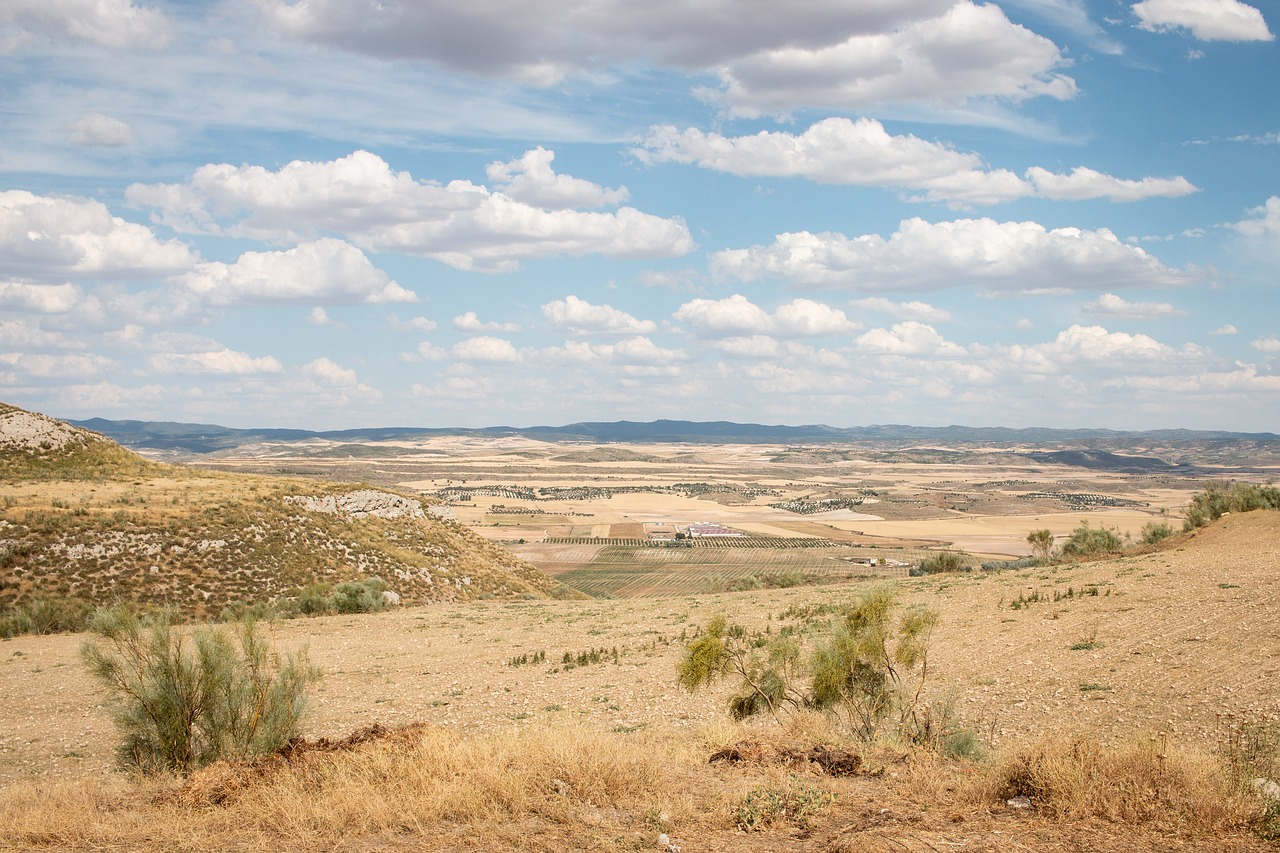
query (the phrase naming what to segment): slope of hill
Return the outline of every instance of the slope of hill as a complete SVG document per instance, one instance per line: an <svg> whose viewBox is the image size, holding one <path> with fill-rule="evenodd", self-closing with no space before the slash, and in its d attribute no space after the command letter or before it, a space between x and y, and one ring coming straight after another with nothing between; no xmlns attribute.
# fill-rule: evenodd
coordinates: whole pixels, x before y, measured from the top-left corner
<svg viewBox="0 0 1280 853"><path fill-rule="evenodd" d="M203 472L148 462L100 436L6 405L0 413L0 602L11 606L38 597L105 603L122 600L169 606L193 617L216 615L230 603L286 600L308 585L380 577L406 602L450 601L486 597L534 597L574 595L555 581L458 524L437 515L416 496L351 485Z"/></svg>
<svg viewBox="0 0 1280 853"><path fill-rule="evenodd" d="M111 727L86 675L75 663L76 637L21 637L0 662L0 782L0 835L8 828L24 849L349 849L662 850L660 832L688 850L1049 851L1265 851L1275 845L1249 834L1247 792L1222 795L1209 753L1239 722L1275 719L1274 679L1279 652L1280 512L1235 514L1147 554L1045 569L910 579L899 584L900 599L937 608L943 617L932 639L930 698L950 699L960 719L994 738L996 747L1054 756L1065 794L1033 789L1024 808L1013 808L997 783L1005 763L945 763L924 753L864 750L867 773L835 779L802 765L707 763L710 753L743 740L806 746L833 734L810 718L732 726L724 703L733 683L694 695L674 688L683 635L722 612L749 629L783 630L821 624L821 606L852 590L790 589L680 599L459 605L430 611L409 609L357 620L333 618L279 624L274 638L289 647L308 642L312 660L326 672L308 735L334 738L365 726L423 721L427 727L350 752L316 756L303 770L233 788L227 773L228 800L184 801L170 789L113 789L98 781L110 765ZM568 667L560 654L602 647L616 649L617 659ZM1069 756L1129 756L1073 776ZM773 818L745 831L741 823L774 804ZM512 656L542 650L543 663L512 664ZM1232 813L1213 812L1232 795L1238 804ZM1087 783L1102 795L1071 800ZM61 789L47 777L72 776ZM1123 795L1132 810L1110 808Z"/></svg>

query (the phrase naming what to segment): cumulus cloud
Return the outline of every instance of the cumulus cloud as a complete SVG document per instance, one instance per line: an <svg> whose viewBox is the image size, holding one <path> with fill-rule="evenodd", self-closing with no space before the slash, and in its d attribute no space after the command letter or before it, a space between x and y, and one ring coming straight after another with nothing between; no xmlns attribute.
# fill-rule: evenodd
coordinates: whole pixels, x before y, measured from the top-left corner
<svg viewBox="0 0 1280 853"><path fill-rule="evenodd" d="M155 221L192 233L219 233L273 240L311 239L321 232L342 234L364 249L425 256L462 269L490 271L514 271L522 260L555 256L595 254L621 258L676 257L692 251L694 244L683 221L646 214L628 206L611 212L539 207L468 181L456 180L444 185L416 180L407 172L395 172L377 155L359 150L348 156L327 162L293 161L274 173L261 167L211 164L198 168L187 184L131 185L126 192L132 204L155 209ZM564 186L540 186L535 178L518 184L530 173L503 163L503 173L520 193L532 197L536 190L565 202L569 197L585 195L582 186L569 178Z"/></svg>
<svg viewBox="0 0 1280 853"><path fill-rule="evenodd" d="M100 113L90 113L68 124L68 142L75 145L95 147L123 147L132 144L132 132L127 123Z"/></svg>
<svg viewBox="0 0 1280 853"><path fill-rule="evenodd" d="M113 50L140 49L157 49L167 44L171 31L169 20L155 8L137 6L129 0L6 0L0 7L0 49L7 45L11 51L36 40L93 44Z"/></svg>
<svg viewBox="0 0 1280 853"><path fill-rule="evenodd" d="M943 338L932 326L911 319L894 325L889 329L874 329L856 338L856 348L863 352L882 355L943 357L957 357L965 354L964 348Z"/></svg>
<svg viewBox="0 0 1280 853"><path fill-rule="evenodd" d="M521 360L520 352L508 341L490 336L478 336L456 343L452 349L452 356L461 361L488 363L513 363Z"/></svg>
<svg viewBox="0 0 1280 853"><path fill-rule="evenodd" d="M228 375L243 376L259 374L278 374L284 370L278 360L270 356L254 358L243 352L223 348L218 350L183 353L157 353L149 357L148 365L151 370L158 373Z"/></svg>
<svg viewBox="0 0 1280 853"><path fill-rule="evenodd" d="M42 196L20 190L0 191L0 274L39 281L62 280L73 276L110 279L150 278L166 276L188 270L199 259L186 245L176 240L160 241L148 227L113 216L105 205L95 200L83 198Z"/></svg>
<svg viewBox="0 0 1280 853"><path fill-rule="evenodd" d="M1239 330L1232 324L1227 324L1209 332L1209 334L1218 336L1225 335L1234 335L1239 334Z"/></svg>
<svg viewBox="0 0 1280 853"><path fill-rule="evenodd" d="M724 338L713 342L712 346L719 351L735 357L760 359L775 358L781 355L783 351L781 344L775 339L766 335L751 335Z"/></svg>
<svg viewBox="0 0 1280 853"><path fill-rule="evenodd" d="M1251 341L1250 346L1257 351L1270 354L1280 352L1280 339L1273 335Z"/></svg>
<svg viewBox="0 0 1280 853"><path fill-rule="evenodd" d="M40 313L57 314L69 312L79 305L84 299L84 294L77 286L67 283L55 285L33 284L24 282L0 281L0 310L25 310Z"/></svg>
<svg viewBox="0 0 1280 853"><path fill-rule="evenodd" d="M1270 41L1274 38L1259 10L1237 0L1143 0L1132 7L1139 20L1139 28L1155 31L1189 30L1194 37L1203 41Z"/></svg>
<svg viewBox="0 0 1280 853"><path fill-rule="evenodd" d="M1251 210L1254 218L1243 220L1226 226L1242 234L1254 237L1280 235L1280 196L1271 196L1264 204Z"/></svg>
<svg viewBox="0 0 1280 853"><path fill-rule="evenodd" d="M323 307L317 305L307 314L307 322L313 325L321 327L340 328L345 328L345 324L331 318Z"/></svg>
<svg viewBox="0 0 1280 853"><path fill-rule="evenodd" d="M1142 302L1129 302L1115 294L1107 293L1084 306L1084 312L1090 315L1104 317L1113 317L1142 320L1149 320L1170 317L1186 316L1187 312L1168 303Z"/></svg>
<svg viewBox="0 0 1280 853"><path fill-rule="evenodd" d="M734 4L731 14L719 5L663 0L638 5L620 0L583 0L547 16L534 6L521 7L499 0L483 0L463 5L437 0L408 4L355 5L334 0L293 3L283 0L255 0L269 29L285 37L331 44L369 55L409 57L468 74L504 77L539 86L551 86L577 71L597 71L641 61L689 72L715 71L722 87L703 91L704 96L742 114L785 112L804 107L854 108L893 100L956 104L973 97L1071 97L1075 83L1057 71L1066 62L1052 42L1010 22L996 6L953 0L906 0L832 4L823 0L796 0L779 16L775 4L753 0Z"/></svg>
<svg viewBox="0 0 1280 853"><path fill-rule="evenodd" d="M863 311L884 313L897 318L915 320L926 322L944 322L951 319L950 312L935 307L927 303L919 301L895 302L883 297L868 297L851 302L853 307Z"/></svg>
<svg viewBox="0 0 1280 853"><path fill-rule="evenodd" d="M559 210L583 207L592 208L617 206L629 198L629 191L624 187L608 189L589 181L554 172L551 165L555 155L552 151L539 147L525 153L522 157L503 163L491 163L485 171L489 179L509 197L519 202L546 209Z"/></svg>
<svg viewBox="0 0 1280 853"><path fill-rule="evenodd" d="M360 250L340 240L324 238L284 251L262 252L246 252L233 264L214 262L201 264L181 280L190 292L214 305L325 301L331 304L345 304L399 302L416 302L418 297L395 282L374 266Z"/></svg>
<svg viewBox="0 0 1280 853"><path fill-rule="evenodd" d="M747 116L788 112L800 107L850 110L903 101L921 102L953 108L974 97L997 97L1015 101L1044 96L1068 100L1076 95L1075 81L1056 70L1066 62L1054 43L1012 22L994 4L978 5L961 0L940 16L915 20L892 31L854 35L841 42L813 47L784 44L744 57L720 69L720 89L702 89L702 96L725 107L731 114Z"/></svg>
<svg viewBox="0 0 1280 853"><path fill-rule="evenodd" d="M475 311L469 311L452 319L452 324L455 329L466 332L487 332L492 331L515 332L520 330L520 325L513 323L481 322Z"/></svg>
<svg viewBox="0 0 1280 853"><path fill-rule="evenodd" d="M543 316L557 331L575 334L590 334L594 333L638 335L656 331L656 324L648 320L642 320L609 305L594 305L574 295L569 295L563 300L557 300L544 304L541 308Z"/></svg>
<svg viewBox="0 0 1280 853"><path fill-rule="evenodd" d="M581 364L611 363L625 365L671 365L687 360L688 355L684 350L663 348L655 344L647 336L636 336L610 344L595 344L582 341L566 341L563 347L553 347L542 351L542 355L555 360Z"/></svg>
<svg viewBox="0 0 1280 853"><path fill-rule="evenodd" d="M388 319L388 328L397 332L427 332L434 331L437 327L436 322L422 316L418 316L402 321L397 315L393 314Z"/></svg>
<svg viewBox="0 0 1280 853"><path fill-rule="evenodd" d="M995 204L1029 196L1067 200L1106 198L1115 201L1131 201L1154 197L1177 197L1197 190L1186 178L1123 180L1079 166L1068 174L1056 174L1034 166L1021 177L1006 169L989 170L977 153L957 151L942 143L926 141L912 135L890 135L876 119L834 117L816 123L800 134L766 131L750 136L728 137L691 128L681 132L672 126L654 127L633 153L646 163L672 162L691 164L743 176L801 176L821 183L887 187L924 192L916 198L976 205Z"/></svg>
<svg viewBox="0 0 1280 853"><path fill-rule="evenodd" d="M345 368L326 357L321 357L302 366L301 374L305 377L321 384L336 387L368 387L360 384L354 370Z"/></svg>
<svg viewBox="0 0 1280 853"><path fill-rule="evenodd" d="M873 233L852 238L839 233L780 233L772 244L713 253L710 266L717 275L747 281L774 277L807 286L867 291L922 291L964 286L979 286L996 291L1027 291L1045 288L1101 289L1140 286L1176 286L1195 282L1194 274L1170 269L1142 249L1122 243L1109 229L1090 230L1074 228L1047 229L1035 222L999 222L989 219L968 219L934 223L915 218L900 222L899 230L887 239Z"/></svg>
<svg viewBox="0 0 1280 853"><path fill-rule="evenodd" d="M842 310L807 299L798 299L780 306L771 314L753 303L740 293L720 300L696 299L682 305L673 315L676 320L690 325L698 334L708 337L736 337L771 334L787 337L821 336L848 333L860 329L862 325L850 320Z"/></svg>
<svg viewBox="0 0 1280 853"><path fill-rule="evenodd" d="M111 359L101 355L84 353L68 354L44 354L21 352L0 353L0 365L6 365L28 380L85 379L101 376L116 366Z"/></svg>

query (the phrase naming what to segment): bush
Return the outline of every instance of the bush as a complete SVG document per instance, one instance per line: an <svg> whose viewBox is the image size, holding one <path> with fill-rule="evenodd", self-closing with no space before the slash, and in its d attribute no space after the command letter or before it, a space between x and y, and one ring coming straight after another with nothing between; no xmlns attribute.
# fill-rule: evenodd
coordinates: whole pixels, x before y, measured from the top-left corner
<svg viewBox="0 0 1280 853"><path fill-rule="evenodd" d="M1122 551L1125 544L1117 529L1102 526L1093 529L1086 520L1073 531L1071 535L1062 545L1062 554L1067 557L1087 557Z"/></svg>
<svg viewBox="0 0 1280 853"><path fill-rule="evenodd" d="M0 614L0 638L8 638L26 633L47 634L85 630L93 606L82 599L35 596L20 605L11 606Z"/></svg>
<svg viewBox="0 0 1280 853"><path fill-rule="evenodd" d="M1193 497L1188 507L1183 528L1188 531L1201 527L1229 512L1244 512L1260 509L1280 509L1280 489L1272 485L1260 486L1256 484L1238 482L1206 482L1202 493Z"/></svg>
<svg viewBox="0 0 1280 853"><path fill-rule="evenodd" d="M939 551L922 560L918 568L918 575L927 575L941 573L963 572L972 570L971 556L961 551Z"/></svg>
<svg viewBox="0 0 1280 853"><path fill-rule="evenodd" d="M367 613L380 611L386 608L387 602L382 594L387 588L387 584L381 578L370 578L357 582L347 582L339 584L329 598L329 606L331 610L341 614Z"/></svg>
<svg viewBox="0 0 1280 853"><path fill-rule="evenodd" d="M1170 525L1166 523L1153 521L1146 524L1143 528L1141 534L1141 542L1145 545L1153 545L1173 535L1174 531Z"/></svg>
<svg viewBox="0 0 1280 853"><path fill-rule="evenodd" d="M95 637L85 641L80 655L92 674L108 691L112 716L123 737L116 752L122 766L149 772L172 770L183 773L220 759L241 759L249 755L275 752L297 735L310 687L320 676L310 664L305 651L282 656L267 647L253 622L242 622L232 636L224 630L206 628L187 635L175 626L172 612L160 613L145 622L127 609L97 610L89 626Z"/></svg>
<svg viewBox="0 0 1280 853"><path fill-rule="evenodd" d="M892 590L880 589L836 610L837 620L819 640L806 667L801 643L793 633L747 635L742 627L729 625L723 616L715 616L687 647L678 671L678 682L690 691L729 674L737 674L741 690L730 701L730 714L737 720L767 711L778 720L783 713L810 707L826 710L858 737L870 741L882 733L886 724L892 724L898 735L914 740L931 729L921 695L926 674L929 637L938 619L936 612L920 607L911 607L895 620L896 599Z"/></svg>
<svg viewBox="0 0 1280 853"><path fill-rule="evenodd" d="M1034 557L1044 561L1049 561L1053 543L1053 533L1048 529L1039 529L1028 533L1026 539Z"/></svg>
<svg viewBox="0 0 1280 853"><path fill-rule="evenodd" d="M330 604L329 599L332 592L332 587L326 584L311 584L304 588L297 596L291 604L291 609L300 614L310 616L324 615L330 612Z"/></svg>

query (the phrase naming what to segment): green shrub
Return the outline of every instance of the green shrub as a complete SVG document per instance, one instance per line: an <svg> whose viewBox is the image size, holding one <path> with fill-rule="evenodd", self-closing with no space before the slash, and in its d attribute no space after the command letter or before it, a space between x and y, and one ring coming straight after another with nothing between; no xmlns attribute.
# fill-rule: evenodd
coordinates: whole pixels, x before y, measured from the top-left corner
<svg viewBox="0 0 1280 853"><path fill-rule="evenodd" d="M331 612L330 604L331 586L327 584L311 584L304 588L292 602L291 609L300 615L313 616L324 615Z"/></svg>
<svg viewBox="0 0 1280 853"><path fill-rule="evenodd" d="M1280 489L1271 484L1260 486L1256 484L1239 482L1213 481L1205 483L1203 492L1193 497L1188 507L1183 528L1189 531L1203 526L1229 512L1244 512L1260 509L1280 509Z"/></svg>
<svg viewBox="0 0 1280 853"><path fill-rule="evenodd" d="M1072 533L1062 546L1062 554L1067 557L1088 557L1121 551L1124 547L1124 542L1117 529L1104 526L1093 528L1085 520Z"/></svg>
<svg viewBox="0 0 1280 853"><path fill-rule="evenodd" d="M163 612L145 621L126 609L96 610L89 625L93 636L82 645L81 656L86 666L107 691L112 716L123 737L116 752L122 766L149 772L171 770L184 773L219 759L239 760L249 755L275 752L297 734L310 687L320 676L303 651L283 656L268 648L253 622L242 622L233 633L208 627L187 635L175 625L173 613Z"/></svg>
<svg viewBox="0 0 1280 853"><path fill-rule="evenodd" d="M909 608L895 619L896 597L890 589L872 591L850 604L835 609L836 621L820 636L807 664L801 642L794 631L750 636L739 626L729 625L723 616L715 616L686 648L678 670L678 682L690 691L732 673L738 677L740 691L730 700L730 713L736 720L766 712L779 719L783 713L812 706L827 711L859 738L873 741L890 724L898 735L915 740L928 728L927 711L921 699L927 668L928 641L938 619L936 612L922 607Z"/></svg>
<svg viewBox="0 0 1280 853"><path fill-rule="evenodd" d="M1140 541L1145 545L1153 545L1173 535L1174 531L1170 525L1166 523L1153 521L1147 523L1142 529Z"/></svg>
<svg viewBox="0 0 1280 853"><path fill-rule="evenodd" d="M1028 533L1026 539L1034 557L1046 561L1050 559L1053 543L1053 533L1048 529L1039 529Z"/></svg>
<svg viewBox="0 0 1280 853"><path fill-rule="evenodd" d="M918 575L929 575L939 573L965 572L972 570L972 559L970 555L961 551L944 550L934 553L922 560L918 568Z"/></svg>
<svg viewBox="0 0 1280 853"><path fill-rule="evenodd" d="M381 578L369 578L358 582L345 582L338 585L329 598L329 606L331 610L341 614L367 613L380 611L386 608L387 602L382 594L387 588L387 584Z"/></svg>

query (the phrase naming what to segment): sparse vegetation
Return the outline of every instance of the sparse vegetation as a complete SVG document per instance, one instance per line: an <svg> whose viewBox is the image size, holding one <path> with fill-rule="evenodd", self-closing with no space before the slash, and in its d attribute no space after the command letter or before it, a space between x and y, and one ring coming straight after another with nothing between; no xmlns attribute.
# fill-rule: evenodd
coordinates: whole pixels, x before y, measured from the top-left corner
<svg viewBox="0 0 1280 853"><path fill-rule="evenodd" d="M945 550L931 554L923 560L912 574L918 576L946 573L963 572L971 571L973 564L972 557L968 554L961 551Z"/></svg>
<svg viewBox="0 0 1280 853"><path fill-rule="evenodd" d="M936 729L922 696L928 672L928 642L938 618L936 613L923 607L911 607L896 616L897 600L893 592L884 588L871 591L836 612L836 618L809 651L811 661L803 661L805 650L796 634L788 632L749 635L742 627L728 624L723 617L713 618L687 647L678 672L678 681L691 691L731 673L739 679L739 691L730 701L730 713L736 720L765 712L779 720L786 713L809 707L825 710L841 722L847 731L866 742L878 738L888 722L894 734L912 740L931 739Z"/></svg>
<svg viewBox="0 0 1280 853"><path fill-rule="evenodd" d="M148 772L170 770L185 773L220 759L242 759L249 755L275 752L297 734L311 684L320 676L303 651L284 655L270 649L253 622L239 623L233 640L225 630L206 628L187 636L176 625L172 613L163 612L145 620L129 609L97 610L90 624L94 636L82 646L82 660L107 692L114 720L123 738L116 752L120 765Z"/></svg>
<svg viewBox="0 0 1280 853"><path fill-rule="evenodd" d="M1061 545L1061 554L1067 558L1088 558L1122 551L1124 547L1124 540L1116 529L1105 526L1091 527L1088 521L1083 521Z"/></svg>
<svg viewBox="0 0 1280 853"><path fill-rule="evenodd" d="M1154 545L1173 535L1173 529L1168 523L1151 521L1147 523L1142 529L1140 537L1141 543L1145 545Z"/></svg>
<svg viewBox="0 0 1280 853"><path fill-rule="evenodd" d="M1247 512L1258 509L1280 509L1280 489L1271 484L1264 485L1242 482L1211 481L1204 484L1204 490L1193 497L1187 509L1183 528L1188 531L1204 526L1227 513Z"/></svg>
<svg viewBox="0 0 1280 853"><path fill-rule="evenodd" d="M1039 529L1028 533L1026 538L1032 552L1033 557L1043 561L1049 561L1053 546L1054 538L1052 532L1047 529Z"/></svg>

